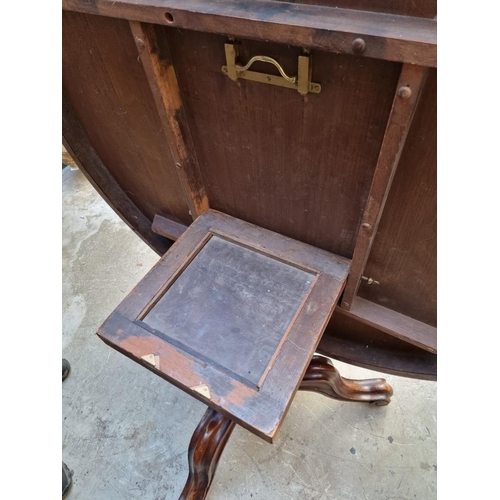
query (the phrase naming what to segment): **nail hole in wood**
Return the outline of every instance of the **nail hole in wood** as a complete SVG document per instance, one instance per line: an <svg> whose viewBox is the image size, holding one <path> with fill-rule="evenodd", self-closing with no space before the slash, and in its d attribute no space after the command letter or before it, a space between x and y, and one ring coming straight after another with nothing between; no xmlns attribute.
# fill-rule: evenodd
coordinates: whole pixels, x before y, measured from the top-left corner
<svg viewBox="0 0 500 500"><path fill-rule="evenodd" d="M166 12L165 15L166 22L170 24L173 23L174 19L172 14L170 12Z"/></svg>

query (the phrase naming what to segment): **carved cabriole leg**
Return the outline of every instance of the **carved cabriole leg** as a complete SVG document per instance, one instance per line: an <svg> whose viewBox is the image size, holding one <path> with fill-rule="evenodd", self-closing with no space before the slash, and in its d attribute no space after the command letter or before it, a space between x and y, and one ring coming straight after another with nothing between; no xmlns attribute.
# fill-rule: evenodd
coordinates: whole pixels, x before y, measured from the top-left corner
<svg viewBox="0 0 500 500"><path fill-rule="evenodd" d="M389 404L393 391L390 385L383 378L360 380L352 380L341 377L339 373L328 358L315 355L312 359L300 386L300 390L306 390L319 393L327 397L339 400L348 401L366 402L380 406Z"/></svg>
<svg viewBox="0 0 500 500"><path fill-rule="evenodd" d="M204 500L207 495L222 452L235 426L235 423L215 410L208 408L196 429L191 439L188 452L189 470L188 478L179 500ZM329 359L315 354L310 363L299 389L312 391L337 400L365 402L380 405L388 405L393 392L389 384L383 379L353 380L342 378Z"/></svg>
<svg viewBox="0 0 500 500"><path fill-rule="evenodd" d="M202 500L206 498L222 452L235 426L235 422L224 416L211 408L208 408L198 425L191 439L188 451L189 473L188 479L179 499L180 500Z"/></svg>

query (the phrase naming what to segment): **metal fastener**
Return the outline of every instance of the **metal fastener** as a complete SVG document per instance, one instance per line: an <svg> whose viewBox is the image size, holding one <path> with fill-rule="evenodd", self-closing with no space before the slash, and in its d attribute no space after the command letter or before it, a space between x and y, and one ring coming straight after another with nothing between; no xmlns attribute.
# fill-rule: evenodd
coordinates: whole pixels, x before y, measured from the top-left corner
<svg viewBox="0 0 500 500"><path fill-rule="evenodd" d="M367 282L368 285L374 284L378 285L380 284L379 282L375 280L371 277L362 276L361 279Z"/></svg>
<svg viewBox="0 0 500 500"><path fill-rule="evenodd" d="M352 48L353 52L357 53L361 53L365 51L366 45L365 41L361 38L356 38L352 43Z"/></svg>
<svg viewBox="0 0 500 500"><path fill-rule="evenodd" d="M412 93L412 92L409 86L403 86L399 88L397 93L398 97L399 97L403 99L408 99L411 97Z"/></svg>

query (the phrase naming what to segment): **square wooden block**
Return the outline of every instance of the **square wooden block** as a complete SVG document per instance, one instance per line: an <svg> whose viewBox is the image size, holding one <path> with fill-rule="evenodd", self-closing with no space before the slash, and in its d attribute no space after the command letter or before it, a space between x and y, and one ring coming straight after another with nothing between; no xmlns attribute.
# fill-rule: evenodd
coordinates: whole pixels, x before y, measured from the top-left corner
<svg viewBox="0 0 500 500"><path fill-rule="evenodd" d="M198 218L116 309L99 329L98 334L105 342L271 443L276 435L345 284L351 261L215 211L210 210Z"/></svg>

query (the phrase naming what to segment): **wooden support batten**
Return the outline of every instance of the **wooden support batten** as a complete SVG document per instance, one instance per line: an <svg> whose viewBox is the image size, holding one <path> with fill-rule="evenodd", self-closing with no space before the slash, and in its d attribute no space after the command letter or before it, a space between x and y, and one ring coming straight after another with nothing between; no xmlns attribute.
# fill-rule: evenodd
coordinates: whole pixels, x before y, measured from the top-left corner
<svg viewBox="0 0 500 500"><path fill-rule="evenodd" d="M167 140L190 211L193 220L210 208L201 175L186 115L183 106L178 83L174 68L171 61L166 37L157 37L155 30L159 27L130 20L130 26L150 88L154 98Z"/></svg>

